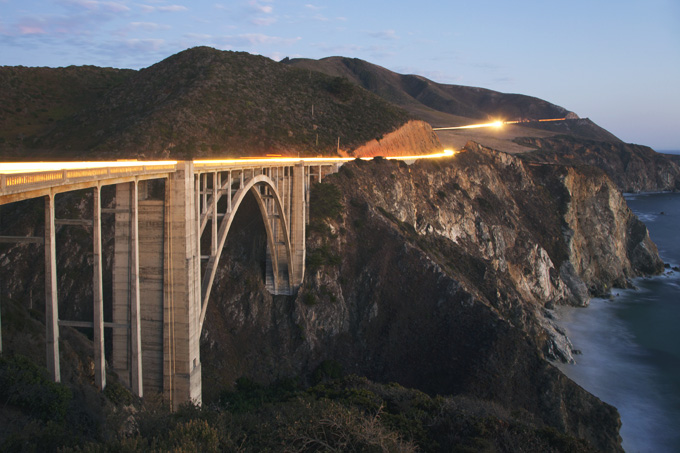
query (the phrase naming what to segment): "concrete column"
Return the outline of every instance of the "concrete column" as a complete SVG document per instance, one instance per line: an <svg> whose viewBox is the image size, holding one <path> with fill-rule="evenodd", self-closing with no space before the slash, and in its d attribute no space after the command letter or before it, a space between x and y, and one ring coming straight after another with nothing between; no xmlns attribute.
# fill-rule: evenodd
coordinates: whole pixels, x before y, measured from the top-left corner
<svg viewBox="0 0 680 453"><path fill-rule="evenodd" d="M198 233L194 226L196 221L193 168L193 163L189 161L178 162L178 170L171 175L166 185L165 214L165 243L164 266L165 270L164 287L164 377L163 381L164 395L175 409L182 403L190 401L201 404L200 332L199 327L201 308L199 269L200 262Z"/></svg>
<svg viewBox="0 0 680 453"><path fill-rule="evenodd" d="M115 233L112 282L113 296L112 318L114 324L128 327L113 327L112 340L111 363L113 368L126 386L130 387L129 340L129 330L130 320L129 315L130 277L129 273L130 237L130 214L131 192L129 183L116 184L116 194Z"/></svg>
<svg viewBox="0 0 680 453"><path fill-rule="evenodd" d="M230 170L228 173L228 177L227 192L228 200L227 215L232 213L232 173Z"/></svg>
<svg viewBox="0 0 680 453"><path fill-rule="evenodd" d="M45 270L45 301L46 317L45 321L46 329L46 362L47 368L52 378L56 382L60 382L59 341L58 312L58 305L56 256L55 207L54 195L51 194L45 197Z"/></svg>
<svg viewBox="0 0 680 453"><path fill-rule="evenodd" d="M113 324L126 327L114 327L113 332L112 357L112 366L124 383L138 396L143 396L143 388L140 295L138 205L137 182L116 184L116 203L113 281Z"/></svg>
<svg viewBox="0 0 680 453"><path fill-rule="evenodd" d="M211 215L212 220L211 224L212 228L211 237L211 250L210 255L216 255L217 245L218 222L217 215L217 205L219 184L217 174L218 176L218 172L213 172L213 186L212 191L213 203Z"/></svg>
<svg viewBox="0 0 680 453"><path fill-rule="evenodd" d="M203 179L202 184L202 191L201 189L203 211L207 212L208 190L208 174L207 173L203 173L198 177Z"/></svg>
<svg viewBox="0 0 680 453"><path fill-rule="evenodd" d="M2 326L1 315L2 295L2 281L0 278L0 353L1 355L3 350L2 345Z"/></svg>
<svg viewBox="0 0 680 453"><path fill-rule="evenodd" d="M290 219L291 233L291 245L293 257L293 280L291 283L291 289L294 290L302 283L305 269L305 230L306 218L305 187L305 177L304 164L301 162L293 167L292 182L292 193Z"/></svg>
<svg viewBox="0 0 680 453"><path fill-rule="evenodd" d="M164 296L164 200L139 200L139 252L140 298L142 302L140 309L141 339L143 354L142 372L144 393L163 393L163 373L164 361L163 346L164 336L163 332L164 324L163 300Z"/></svg>
<svg viewBox="0 0 680 453"><path fill-rule="evenodd" d="M304 216L307 224L309 220L309 194L311 186L311 172L312 168L310 165L306 170L306 183L304 187L304 194L305 212ZM303 168L303 174L304 172L304 166Z"/></svg>
<svg viewBox="0 0 680 453"><path fill-rule="evenodd" d="M131 390L136 396L143 397L142 355L140 293L139 252L139 233L138 186L136 181L130 184L131 188L131 209L130 230L131 234L130 243L131 247L130 256L130 324L131 348Z"/></svg>
<svg viewBox="0 0 680 453"><path fill-rule="evenodd" d="M94 265L93 286L94 320L93 318L94 331L93 340L94 344L95 384L102 391L106 385L104 337L103 296L102 259L101 220L101 189L99 186L94 188L93 197L93 257Z"/></svg>
<svg viewBox="0 0 680 453"><path fill-rule="evenodd" d="M292 204L293 180L293 167L287 167L286 192L286 206L284 210L285 211L286 219L289 229L289 235L291 235L292 228L291 217L292 210L291 209Z"/></svg>

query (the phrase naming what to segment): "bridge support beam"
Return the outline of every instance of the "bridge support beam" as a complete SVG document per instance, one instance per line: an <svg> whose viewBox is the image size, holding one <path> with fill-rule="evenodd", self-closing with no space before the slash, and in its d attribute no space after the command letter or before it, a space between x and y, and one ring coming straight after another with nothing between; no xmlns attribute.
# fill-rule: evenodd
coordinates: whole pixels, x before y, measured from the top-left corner
<svg viewBox="0 0 680 453"><path fill-rule="evenodd" d="M95 385L102 391L106 385L105 355L104 344L104 322L102 261L101 218L101 188L98 186L94 188L93 197L93 262L94 266L93 279L93 301L94 305L93 312L94 332L93 337L94 347L95 379Z"/></svg>
<svg viewBox="0 0 680 453"><path fill-rule="evenodd" d="M164 305L164 333L163 346L164 356L163 389L165 397L175 409L185 402L201 403L200 322L201 309L200 304L200 253L198 233L196 226L196 198L194 194L193 162L180 162L176 172L171 174L166 184L165 206Z"/></svg>
<svg viewBox="0 0 680 453"><path fill-rule="evenodd" d="M53 193L45 197L45 244L44 248L45 254L45 301L46 317L45 321L46 329L46 364L49 372L52 378L55 382L60 382L59 339L58 306L56 251L55 208L55 198Z"/></svg>
<svg viewBox="0 0 680 453"><path fill-rule="evenodd" d="M116 189L116 207L113 282L113 319L114 325L127 327L115 327L113 331L112 360L113 367L120 377L131 389L136 396L143 396L142 356L140 308L138 218L138 187L136 182L117 184Z"/></svg>
<svg viewBox="0 0 680 453"><path fill-rule="evenodd" d="M304 164L300 163L293 167L291 190L290 228L293 271L292 276L291 287L296 289L301 285L305 269L305 263L306 247L305 243L306 213L305 168Z"/></svg>

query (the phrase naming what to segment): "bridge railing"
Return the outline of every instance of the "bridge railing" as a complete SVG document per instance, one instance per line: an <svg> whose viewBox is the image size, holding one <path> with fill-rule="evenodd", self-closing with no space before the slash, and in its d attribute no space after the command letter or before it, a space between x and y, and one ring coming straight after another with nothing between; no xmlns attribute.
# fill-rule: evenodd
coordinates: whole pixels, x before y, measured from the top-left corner
<svg viewBox="0 0 680 453"><path fill-rule="evenodd" d="M87 167L81 164L81 168L76 167L45 170L38 163L31 165L36 170L23 168L16 164L14 168L5 164L4 166L0 165L0 196L24 193L44 189L57 188L63 186L70 186L85 182L111 182L123 178L131 178L139 176L163 175L177 171L177 161L161 161L159 162L133 163L117 165L99 166L91 166ZM46 168L50 164L43 164Z"/></svg>

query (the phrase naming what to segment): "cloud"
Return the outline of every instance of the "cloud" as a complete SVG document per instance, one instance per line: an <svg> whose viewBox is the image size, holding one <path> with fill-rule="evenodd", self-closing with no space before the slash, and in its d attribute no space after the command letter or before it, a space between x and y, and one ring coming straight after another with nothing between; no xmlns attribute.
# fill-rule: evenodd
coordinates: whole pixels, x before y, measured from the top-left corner
<svg viewBox="0 0 680 453"><path fill-rule="evenodd" d="M192 33L188 33L184 35L184 37L189 39L190 40L197 40L207 42L216 40L215 39L214 35L206 34Z"/></svg>
<svg viewBox="0 0 680 453"><path fill-rule="evenodd" d="M363 47L358 45L329 45L325 43L322 43L317 46L320 50L326 54L335 55L355 55L365 50Z"/></svg>
<svg viewBox="0 0 680 453"><path fill-rule="evenodd" d="M312 19L321 22L326 22L330 20L325 16L321 14L317 14L313 16Z"/></svg>
<svg viewBox="0 0 680 453"><path fill-rule="evenodd" d="M134 29L140 29L148 31L166 30L172 28L168 25L164 24L160 24L152 22L131 22L130 27Z"/></svg>
<svg viewBox="0 0 680 453"><path fill-rule="evenodd" d="M251 20L252 25L264 26L268 26L273 24L277 22L277 19L273 17L270 17L266 18L256 18Z"/></svg>
<svg viewBox="0 0 680 453"><path fill-rule="evenodd" d="M370 31L369 36L373 37L373 38L389 40L395 40L399 39L394 30L383 30L385 31L371 32Z"/></svg>
<svg viewBox="0 0 680 453"><path fill-rule="evenodd" d="M292 38L285 38L260 34L241 34L241 35L226 37L223 38L224 42L229 44L254 46L259 45L291 45L300 40L300 37Z"/></svg>
<svg viewBox="0 0 680 453"><path fill-rule="evenodd" d="M167 6L161 6L157 7L157 10L163 12L176 12L187 11L188 9L187 7L180 5L171 5Z"/></svg>
<svg viewBox="0 0 680 453"><path fill-rule="evenodd" d="M95 11L104 11L116 13L130 11L129 7L122 3L116 2L109 2L93 0L69 0L68 3L74 5L80 6L82 8Z"/></svg>
<svg viewBox="0 0 680 453"><path fill-rule="evenodd" d="M140 51L157 51L165 44L165 40L161 39L129 39L125 41L126 46L130 49Z"/></svg>
<svg viewBox="0 0 680 453"><path fill-rule="evenodd" d="M144 13L163 12L179 12L186 11L189 9L182 5L177 5L153 6L145 4L141 4L140 7Z"/></svg>
<svg viewBox="0 0 680 453"><path fill-rule="evenodd" d="M38 25L20 24L18 27L19 33L22 35L29 35L46 34L47 32L44 28Z"/></svg>
<svg viewBox="0 0 680 453"><path fill-rule="evenodd" d="M322 9L324 8L316 5L310 4L306 4L305 7L312 10L317 11Z"/></svg>
<svg viewBox="0 0 680 453"><path fill-rule="evenodd" d="M273 7L271 6L266 5L262 5L256 0L252 0L248 3L251 7L251 8L260 13L269 14L273 13Z"/></svg>
<svg viewBox="0 0 680 453"><path fill-rule="evenodd" d="M286 46L292 45L302 39L301 37L287 38L256 33L232 35L215 35L195 33L188 33L184 35L185 40L185 44L190 46L199 43L203 45L210 45L222 47L237 48L251 48L263 45Z"/></svg>

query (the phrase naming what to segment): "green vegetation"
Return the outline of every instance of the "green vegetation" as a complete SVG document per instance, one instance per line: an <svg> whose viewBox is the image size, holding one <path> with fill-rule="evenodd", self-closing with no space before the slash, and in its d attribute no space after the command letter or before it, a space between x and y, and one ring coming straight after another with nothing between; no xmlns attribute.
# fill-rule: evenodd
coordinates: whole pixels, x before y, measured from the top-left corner
<svg viewBox="0 0 680 453"><path fill-rule="evenodd" d="M323 220L336 217L340 214L343 208L341 201L341 194L340 190L335 184L321 182L312 185L310 193L310 221L317 220Z"/></svg>
<svg viewBox="0 0 680 453"><path fill-rule="evenodd" d="M328 243L324 243L321 247L308 252L306 258L306 266L311 271L315 271L320 267L326 265L336 266L342 263L341 257L332 251Z"/></svg>
<svg viewBox="0 0 680 453"><path fill-rule="evenodd" d="M271 152L308 155L336 154L339 138L344 149L352 148L397 129L412 117L405 111L345 79L276 62L262 56L198 47L178 53L140 72L89 67L54 68L0 68L0 81L13 88L0 94L0 119L6 126L0 133L0 155L19 157L29 151L33 157L48 157L58 151L61 157L163 157L184 158L206 156L255 155Z"/></svg>
<svg viewBox="0 0 680 453"><path fill-rule="evenodd" d="M40 420L62 422L65 418L67 409L71 400L71 392L66 386L52 382L49 378L45 369L39 367L27 358L22 356L2 357L0 359L0 402L20 408Z"/></svg>
<svg viewBox="0 0 680 453"><path fill-rule="evenodd" d="M357 376L343 376L343 366L335 360L323 360L309 377L281 379L267 386L244 377L237 379L234 389L223 391L215 402L207 402L201 407L185 404L172 413L159 395L147 395L143 401L134 398L115 381L108 385L99 403L104 405L102 423L94 425L75 404L66 386L49 381L46 371L25 357L2 357L0 361L0 401L18 422L13 432L5 428L0 434L0 451L47 451L76 452L197 451L208 452L231 451L255 452L264 451L361 451L371 452L456 451L548 451L583 452L592 451L585 442L564 435L554 429L539 425L521 411L509 412L500 406L464 396L435 397L394 384L379 384ZM312 382L311 388L303 382Z"/></svg>

